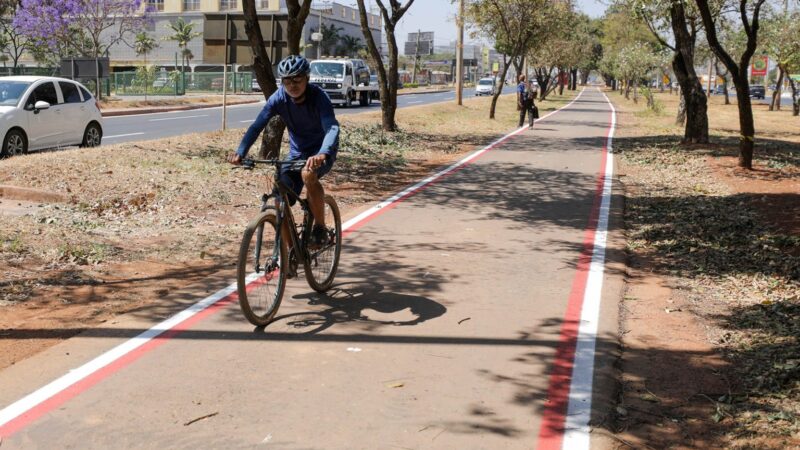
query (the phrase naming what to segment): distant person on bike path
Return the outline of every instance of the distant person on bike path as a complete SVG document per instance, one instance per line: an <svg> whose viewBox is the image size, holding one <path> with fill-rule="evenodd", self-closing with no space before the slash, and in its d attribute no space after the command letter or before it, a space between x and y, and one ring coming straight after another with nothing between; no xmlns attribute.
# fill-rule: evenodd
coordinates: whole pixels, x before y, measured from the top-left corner
<svg viewBox="0 0 800 450"><path fill-rule="evenodd" d="M538 83L532 79L529 84L529 88L526 92L527 102L526 106L528 111L529 119L529 129L533 129L534 125L535 119L539 118L538 109L535 104L535 100L538 92Z"/></svg>
<svg viewBox="0 0 800 450"><path fill-rule="evenodd" d="M309 84L310 65L303 56L291 55L281 61L278 66L278 75L281 80L281 87L270 97L252 125L247 130L236 152L228 157L228 161L233 164L240 164L271 118L276 115L280 116L286 124L289 132L289 160L307 159L307 163L299 174L285 166L281 169L280 180L300 196L304 184L307 188L307 197L315 222L311 237L315 245L324 245L328 239L324 214L324 189L318 180L330 171L335 161L339 143L339 124L335 117L333 106L328 96L321 88Z"/></svg>
<svg viewBox="0 0 800 450"><path fill-rule="evenodd" d="M524 123L525 115L529 108L529 102L528 97L526 91L526 77L523 73L523 75L519 75L519 83L517 87L517 108L520 112L519 121L519 127L522 127Z"/></svg>

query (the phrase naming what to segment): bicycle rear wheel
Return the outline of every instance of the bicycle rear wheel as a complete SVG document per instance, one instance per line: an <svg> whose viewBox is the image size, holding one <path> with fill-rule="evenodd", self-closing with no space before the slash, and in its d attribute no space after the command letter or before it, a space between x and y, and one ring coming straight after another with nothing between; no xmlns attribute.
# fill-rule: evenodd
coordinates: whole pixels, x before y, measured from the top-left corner
<svg viewBox="0 0 800 450"><path fill-rule="evenodd" d="M278 242L277 220L273 211L266 211L255 218L246 228L240 248L237 269L237 287L240 306L245 317L253 324L257 326L263 326L268 324L276 314L281 301L286 282L286 277L288 266L288 260L283 249Z"/></svg>
<svg viewBox="0 0 800 450"><path fill-rule="evenodd" d="M325 223L328 229L330 240L328 244L319 249L309 249L309 258L304 263L306 278L311 288L318 292L325 292L331 287L337 271L341 251L342 231L341 219L338 206L332 196L326 195L324 200L325 208Z"/></svg>

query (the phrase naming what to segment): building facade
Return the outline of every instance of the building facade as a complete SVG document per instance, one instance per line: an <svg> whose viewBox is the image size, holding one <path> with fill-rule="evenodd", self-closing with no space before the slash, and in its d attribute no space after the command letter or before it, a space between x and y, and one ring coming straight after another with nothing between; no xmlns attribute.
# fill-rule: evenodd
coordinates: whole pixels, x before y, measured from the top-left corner
<svg viewBox="0 0 800 450"><path fill-rule="evenodd" d="M167 38L175 33L169 26L180 18L193 25L193 31L200 34L189 42L187 48L192 56L188 62L189 71L222 71L221 61L206 61L203 56L208 54L204 37L204 30L208 22L207 14L219 15L228 13L241 16L242 12L241 0L149 0L146 4L153 9L152 22L145 30L151 38L156 40L159 46L147 55L147 65L155 65L167 70L171 70L181 63L181 50L176 42ZM366 45L361 28L358 9L334 2L323 3L321 9L312 9L303 28L300 46L306 56L312 59L318 57L318 43L312 40L312 34L318 31L321 25L336 27L340 37L351 36L360 39L361 44ZM143 64L143 57L136 54L133 48L126 44L122 43L110 47L109 53L112 69L116 71L130 70ZM257 14L265 16L287 14L285 0L256 0ZM381 43L381 17L376 14L368 14L368 23L376 43ZM236 70L242 65L233 63L231 69Z"/></svg>

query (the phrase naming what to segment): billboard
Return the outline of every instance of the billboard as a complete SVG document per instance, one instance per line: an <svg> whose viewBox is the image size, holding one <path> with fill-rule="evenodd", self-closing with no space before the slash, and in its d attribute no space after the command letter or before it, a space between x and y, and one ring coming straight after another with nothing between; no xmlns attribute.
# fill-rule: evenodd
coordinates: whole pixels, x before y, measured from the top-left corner
<svg viewBox="0 0 800 450"><path fill-rule="evenodd" d="M796 74L790 74L789 77L796 82L800 82L800 73Z"/></svg>
<svg viewBox="0 0 800 450"><path fill-rule="evenodd" d="M404 54L408 56L417 54L417 45L419 45L418 55L432 55L434 51L434 32L422 32L418 33L414 32L415 33L408 33L408 37L404 47Z"/></svg>
<svg viewBox="0 0 800 450"><path fill-rule="evenodd" d="M768 68L768 56L755 56L752 63L751 68L751 76L766 76Z"/></svg>

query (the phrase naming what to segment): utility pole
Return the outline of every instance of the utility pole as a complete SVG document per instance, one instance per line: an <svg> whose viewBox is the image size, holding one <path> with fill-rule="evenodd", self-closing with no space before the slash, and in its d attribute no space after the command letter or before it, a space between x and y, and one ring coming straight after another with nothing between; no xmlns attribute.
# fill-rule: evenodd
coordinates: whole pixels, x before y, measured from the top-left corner
<svg viewBox="0 0 800 450"><path fill-rule="evenodd" d="M418 61L419 53L419 49L421 30L418 29L417 37L416 42L416 47L415 51L414 64L412 76L412 83L416 83L416 78Z"/></svg>
<svg viewBox="0 0 800 450"><path fill-rule="evenodd" d="M463 75L464 64L463 57L464 18L464 0L459 0L459 12L457 20L458 32L456 55L456 81L457 105L462 105Z"/></svg>
<svg viewBox="0 0 800 450"><path fill-rule="evenodd" d="M222 130L225 131L226 129L226 120L227 80L227 68L229 57L229 49L230 26L229 16L227 13L225 16L226 23L225 26L225 47L223 75L223 93L222 116Z"/></svg>

